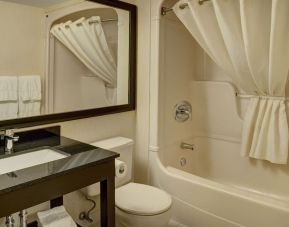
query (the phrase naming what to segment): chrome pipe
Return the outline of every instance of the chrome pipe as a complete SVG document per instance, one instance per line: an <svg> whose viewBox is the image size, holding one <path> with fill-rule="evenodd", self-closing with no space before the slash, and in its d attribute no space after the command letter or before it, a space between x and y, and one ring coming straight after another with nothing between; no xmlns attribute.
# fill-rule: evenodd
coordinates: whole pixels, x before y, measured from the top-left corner
<svg viewBox="0 0 289 227"><path fill-rule="evenodd" d="M12 215L8 216L6 216L6 220L5 223L6 227L14 227L15 220L14 219Z"/></svg>
<svg viewBox="0 0 289 227"><path fill-rule="evenodd" d="M21 210L19 214L20 222L20 227L27 227L27 214L26 210L22 210L22 212Z"/></svg>

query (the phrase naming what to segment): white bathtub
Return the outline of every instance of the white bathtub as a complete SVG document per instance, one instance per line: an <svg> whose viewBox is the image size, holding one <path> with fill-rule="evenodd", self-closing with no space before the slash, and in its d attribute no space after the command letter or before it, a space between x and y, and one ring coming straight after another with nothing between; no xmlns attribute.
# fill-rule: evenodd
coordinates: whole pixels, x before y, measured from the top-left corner
<svg viewBox="0 0 289 227"><path fill-rule="evenodd" d="M173 202L174 220L190 227L233 227L237 226L260 227L289 227L289 176L288 166L282 167L270 164L266 162L254 161L240 157L238 150L240 144L219 140L199 137L191 140L198 148L194 151L175 150L173 153L179 155L174 158L170 157L169 160L160 161L159 154L169 157L170 149L163 151L150 151L150 180L152 184L165 190L173 196ZM181 170L182 167L178 166L178 160L182 157L186 157L187 163L186 171Z"/></svg>

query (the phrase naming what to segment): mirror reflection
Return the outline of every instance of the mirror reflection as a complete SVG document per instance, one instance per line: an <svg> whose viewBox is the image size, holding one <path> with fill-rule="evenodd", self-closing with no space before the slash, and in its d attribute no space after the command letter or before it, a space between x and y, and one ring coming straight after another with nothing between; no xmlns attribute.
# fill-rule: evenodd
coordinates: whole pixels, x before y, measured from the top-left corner
<svg viewBox="0 0 289 227"><path fill-rule="evenodd" d="M52 0L48 1L30 0L1 0L0 5L0 25L2 29L0 47L0 120L28 117L47 114L59 113L98 108L103 107L128 104L129 89L129 12L89 1L77 0Z"/></svg>

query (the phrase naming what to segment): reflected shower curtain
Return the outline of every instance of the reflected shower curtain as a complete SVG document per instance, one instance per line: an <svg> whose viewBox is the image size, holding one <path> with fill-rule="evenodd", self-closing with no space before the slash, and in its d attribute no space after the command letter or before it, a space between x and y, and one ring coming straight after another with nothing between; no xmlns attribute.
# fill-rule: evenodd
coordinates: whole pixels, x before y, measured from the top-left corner
<svg viewBox="0 0 289 227"><path fill-rule="evenodd" d="M285 102L285 88L288 76L289 64L289 0L211 0L201 5L198 4L198 0L181 0L173 8L177 16L209 56L223 69L230 75L238 87L251 97L249 105L244 119L242 137L242 155L258 159L268 160L273 163L286 164L288 155L288 126ZM183 9L183 4L188 6Z"/></svg>
<svg viewBox="0 0 289 227"><path fill-rule="evenodd" d="M114 104L115 94L115 90L117 86L117 66L109 48L101 23L101 19L97 16L94 16L88 19L82 18L73 22L68 20L68 22L55 25L52 27L50 32L80 60L93 74L93 75L98 77L104 81L106 87L107 97L107 101L109 105Z"/></svg>

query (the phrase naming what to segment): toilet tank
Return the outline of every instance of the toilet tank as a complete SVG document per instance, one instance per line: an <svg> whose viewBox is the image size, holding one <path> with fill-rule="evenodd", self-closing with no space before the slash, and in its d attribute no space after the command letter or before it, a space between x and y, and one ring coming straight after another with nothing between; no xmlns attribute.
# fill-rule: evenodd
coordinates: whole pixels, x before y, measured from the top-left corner
<svg viewBox="0 0 289 227"><path fill-rule="evenodd" d="M122 137L115 137L107 139L91 143L91 145L115 152L120 154L120 157L118 158L117 159L122 161L126 163L127 167L127 175L124 177L120 179L116 178L115 185L116 183L116 187L118 187L131 181L132 179L132 166L133 148L133 144L134 146L133 140L128 138Z"/></svg>

